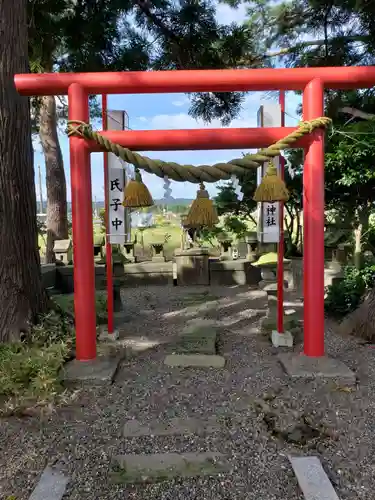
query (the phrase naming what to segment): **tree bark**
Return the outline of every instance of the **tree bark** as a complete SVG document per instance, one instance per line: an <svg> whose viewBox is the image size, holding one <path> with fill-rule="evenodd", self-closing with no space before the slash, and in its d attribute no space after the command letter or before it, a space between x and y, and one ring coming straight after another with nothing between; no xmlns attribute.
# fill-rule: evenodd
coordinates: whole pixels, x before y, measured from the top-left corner
<svg viewBox="0 0 375 500"><path fill-rule="evenodd" d="M363 254L364 238L368 233L369 223L370 209L367 207L363 207L358 209L357 214L358 219L358 223L354 230L354 264L357 269L361 269L363 265Z"/></svg>
<svg viewBox="0 0 375 500"><path fill-rule="evenodd" d="M47 204L47 215L46 222L47 234L46 257L46 263L51 263L55 261L55 256L53 250L55 240L64 239L68 239L67 200L66 183L63 160L57 132L57 121L55 96L46 96L41 99L40 114L40 121L39 134L45 158L46 170Z"/></svg>
<svg viewBox="0 0 375 500"><path fill-rule="evenodd" d="M0 17L1 21L0 38L0 212L0 343L19 339L21 335L28 332L30 323L36 320L38 315L46 310L48 302L47 294L42 287L36 217L36 201L31 134L30 112L28 98L20 96L15 89L14 74L28 72L28 45L27 0L0 0Z"/></svg>

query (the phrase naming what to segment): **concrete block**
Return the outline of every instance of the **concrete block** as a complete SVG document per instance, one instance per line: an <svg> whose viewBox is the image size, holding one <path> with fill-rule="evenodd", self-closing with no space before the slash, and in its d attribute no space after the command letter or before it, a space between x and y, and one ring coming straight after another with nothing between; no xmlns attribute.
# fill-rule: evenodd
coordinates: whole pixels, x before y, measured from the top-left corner
<svg viewBox="0 0 375 500"><path fill-rule="evenodd" d="M225 366L225 360L223 357L216 355L192 354L172 354L167 356L164 361L164 364L171 367L181 367L222 368Z"/></svg>
<svg viewBox="0 0 375 500"><path fill-rule="evenodd" d="M281 333L275 330L273 330L271 334L271 340L274 347L293 347L293 335L288 331Z"/></svg>
<svg viewBox="0 0 375 500"><path fill-rule="evenodd" d="M174 453L165 453L138 455L123 455L114 457L114 463L117 467L116 476L113 478L119 483L146 483L170 480L177 478L198 477L209 476L229 471L230 467L228 462L223 455L216 453L205 452L203 453L186 453L182 454Z"/></svg>
<svg viewBox="0 0 375 500"><path fill-rule="evenodd" d="M215 416L204 419L202 418L173 418L167 421L154 420L144 423L134 419L126 422L123 429L123 437L129 437L156 436L189 435L193 434L200 435L210 434L216 431L221 426Z"/></svg>
<svg viewBox="0 0 375 500"><path fill-rule="evenodd" d="M324 378L343 379L348 383L355 383L356 378L354 373L339 360L324 356L320 357L308 357L302 354L288 353L280 353L278 357L287 374L292 378Z"/></svg>
<svg viewBox="0 0 375 500"><path fill-rule="evenodd" d="M216 354L217 328L212 321L206 320L191 320L183 330L181 338L176 347L175 350L178 354Z"/></svg>
<svg viewBox="0 0 375 500"><path fill-rule="evenodd" d="M120 360L119 358L107 357L98 357L97 359L90 361L83 361L73 360L67 363L63 368L61 374L62 378L65 383L88 383L94 385L104 385L112 383L116 374Z"/></svg>
<svg viewBox="0 0 375 500"><path fill-rule="evenodd" d="M63 497L67 486L69 481L69 478L65 476L55 469L50 467L46 467L41 476L39 481L36 486L28 500L61 500Z"/></svg>
<svg viewBox="0 0 375 500"><path fill-rule="evenodd" d="M289 457L292 466L305 500L340 500L321 464L320 460L316 457Z"/></svg>

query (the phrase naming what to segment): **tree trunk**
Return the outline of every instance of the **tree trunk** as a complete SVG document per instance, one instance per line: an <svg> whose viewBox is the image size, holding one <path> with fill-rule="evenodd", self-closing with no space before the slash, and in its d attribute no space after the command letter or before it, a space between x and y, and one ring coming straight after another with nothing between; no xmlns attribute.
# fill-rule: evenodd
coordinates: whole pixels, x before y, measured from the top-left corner
<svg viewBox="0 0 375 500"><path fill-rule="evenodd" d="M29 323L34 321L38 314L46 310L48 301L46 292L42 288L36 217L36 203L29 103L28 98L19 96L14 85L14 74L28 72L28 43L27 0L0 1L0 17L2 25L0 33L0 211L0 342L16 340L29 329Z"/></svg>
<svg viewBox="0 0 375 500"><path fill-rule="evenodd" d="M46 263L50 263L54 262L55 258L53 250L55 240L68 238L67 201L66 183L63 160L57 132L57 126L56 105L54 96L46 96L41 99L40 116L40 123L39 134L45 158L46 167L47 211L46 226L47 230Z"/></svg>
<svg viewBox="0 0 375 500"><path fill-rule="evenodd" d="M360 338L368 342L374 343L375 339L375 286L356 310L351 313L344 319L340 325L340 330L343 335L352 335Z"/></svg>
<svg viewBox="0 0 375 500"><path fill-rule="evenodd" d="M362 269L362 224L359 223L355 229L354 230L354 238L355 242L354 247L354 264L357 270Z"/></svg>

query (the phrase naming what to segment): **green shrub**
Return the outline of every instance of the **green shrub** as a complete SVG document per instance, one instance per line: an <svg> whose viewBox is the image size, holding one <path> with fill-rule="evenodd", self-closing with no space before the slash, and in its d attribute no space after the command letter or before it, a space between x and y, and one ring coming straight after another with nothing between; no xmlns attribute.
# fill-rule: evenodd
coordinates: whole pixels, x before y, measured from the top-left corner
<svg viewBox="0 0 375 500"><path fill-rule="evenodd" d="M107 309L107 299L105 291L96 291L96 320L97 324L105 324L108 318ZM74 316L74 294L63 294L59 295L55 295L52 300L57 304L59 308L69 316L72 317Z"/></svg>
<svg viewBox="0 0 375 500"><path fill-rule="evenodd" d="M0 416L21 412L26 408L56 401L56 397L64 390L60 382L59 372L66 361L71 358L75 347L75 337L73 320L74 316L74 294L55 295L52 301L53 305L51 310L40 318L38 324L32 326L30 333L23 341L5 344L0 344L0 408ZM106 293L99 291L96 296L97 323L103 323L107 322L107 312Z"/></svg>
<svg viewBox="0 0 375 500"><path fill-rule="evenodd" d="M341 318L356 309L360 303L363 296L368 290L372 288L375 282L375 265L366 263L360 271L353 266L346 266L344 269L344 275L342 280L336 281L327 288L327 293L325 301L325 311L331 316L337 318Z"/></svg>
<svg viewBox="0 0 375 500"><path fill-rule="evenodd" d="M3 403L0 409L0 415L21 411L23 408L52 402L57 394L62 391L59 376L59 372L65 361L70 358L74 347L74 332L71 318L61 311L57 312L53 310L41 317L39 323L31 328L30 335L23 341L6 344L0 344L0 399Z"/></svg>

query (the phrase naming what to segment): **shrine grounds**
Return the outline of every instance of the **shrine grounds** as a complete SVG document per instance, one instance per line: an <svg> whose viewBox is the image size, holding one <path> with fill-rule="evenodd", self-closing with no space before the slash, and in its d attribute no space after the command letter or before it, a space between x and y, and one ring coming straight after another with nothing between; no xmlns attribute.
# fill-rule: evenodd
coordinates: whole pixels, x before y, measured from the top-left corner
<svg viewBox="0 0 375 500"><path fill-rule="evenodd" d="M327 354L344 362L357 375L354 385L338 380L292 380L284 372L277 358L279 352L262 331L260 323L266 313L267 303L265 292L247 287L152 287L122 288L121 295L125 311L119 333L126 351L112 385L68 387L61 400L3 417L0 422L0 499L28 500L47 465L56 468L68 479L64 500L146 499L299 500L303 498L287 456L317 456L341 500L370 500L373 494L375 473L373 436L375 417L374 350L352 338L342 338L335 333L335 325L327 321L326 340ZM178 351L183 330L193 321L215 328L218 335L217 354L225 359L224 368L191 368L171 367L164 364L166 356ZM192 460L184 478L178 476L177 466L164 471L134 475L130 466L121 469L128 454L174 453L173 460L188 456ZM208 451L216 458L194 466L193 455ZM165 423L174 420L176 432L165 432ZM286 294L286 307L294 307L294 296ZM302 339L297 336L294 351L300 352ZM150 430L140 431L145 426Z"/></svg>

